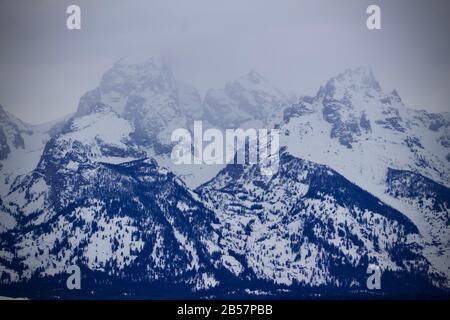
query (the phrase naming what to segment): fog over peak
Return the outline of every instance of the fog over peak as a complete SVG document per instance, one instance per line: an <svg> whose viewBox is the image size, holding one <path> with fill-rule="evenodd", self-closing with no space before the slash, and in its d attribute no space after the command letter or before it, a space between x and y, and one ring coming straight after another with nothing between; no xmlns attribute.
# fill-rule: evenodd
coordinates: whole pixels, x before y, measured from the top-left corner
<svg viewBox="0 0 450 320"><path fill-rule="evenodd" d="M144 0L122 1L77 1L82 13L82 30L66 30L66 8L73 2L44 0L33 2L19 0L0 2L0 39L2 46L0 53L0 103L9 111L26 121L36 123L52 120L75 111L80 97L98 84L103 74L117 62L145 61L150 58L159 56L169 66L177 80L194 85L203 97L210 88L221 88L225 84L254 69L284 92L293 92L297 95L314 94L323 83L347 69L360 65L370 66L385 91L399 90L407 106L434 111L449 111L450 63L449 59L450 45L448 38L450 7L448 1L378 1L382 14L382 29L371 31L366 28L366 9L373 1L348 0L344 2L307 0L265 1L211 1L203 0L181 1Z"/></svg>

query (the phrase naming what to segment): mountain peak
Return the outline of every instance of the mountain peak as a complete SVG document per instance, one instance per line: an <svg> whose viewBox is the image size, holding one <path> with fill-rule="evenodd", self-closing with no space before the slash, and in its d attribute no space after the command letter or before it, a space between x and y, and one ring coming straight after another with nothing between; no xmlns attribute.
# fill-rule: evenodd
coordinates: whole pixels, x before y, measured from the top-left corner
<svg viewBox="0 0 450 320"><path fill-rule="evenodd" d="M252 92L257 91L264 92L273 96L277 97L281 100L285 99L284 93L278 88L274 85L265 77L255 70L251 69L247 74L236 79L226 84L226 90L230 93L237 90L240 91L247 91Z"/></svg>
<svg viewBox="0 0 450 320"><path fill-rule="evenodd" d="M249 71L249 72L246 76L246 77L249 81L254 83L257 84L261 82L262 81L267 81L261 74L256 71L256 70L253 69Z"/></svg>
<svg viewBox="0 0 450 320"><path fill-rule="evenodd" d="M10 113L0 104L0 120L12 121L17 120L15 121L20 121L20 120Z"/></svg>
<svg viewBox="0 0 450 320"><path fill-rule="evenodd" d="M379 83L375 77L371 68L363 66L358 67L345 69L345 71L330 79L325 86L320 88L319 93L322 93L334 95L339 92L342 94L347 93L362 93L366 95L373 95L381 91L381 87Z"/></svg>
<svg viewBox="0 0 450 320"><path fill-rule="evenodd" d="M395 97L399 100L401 101L401 98L397 90L394 89L391 93L390 95Z"/></svg>
<svg viewBox="0 0 450 320"><path fill-rule="evenodd" d="M370 67L362 66L358 66L358 67L346 69L343 73L339 74L335 79L343 83L350 84L351 87L356 87L360 89L372 89L379 90L380 86L377 80L374 75L372 70Z"/></svg>
<svg viewBox="0 0 450 320"><path fill-rule="evenodd" d="M132 66L153 65L158 66L162 67L162 66L166 65L162 56L158 55L151 56L145 55L138 55L134 54L136 55L128 55L121 58L115 63L115 66Z"/></svg>
<svg viewBox="0 0 450 320"><path fill-rule="evenodd" d="M368 66L367 66L362 65L351 68L347 68L344 72L344 74L358 75L370 77L373 77L373 72L372 68Z"/></svg>
<svg viewBox="0 0 450 320"><path fill-rule="evenodd" d="M173 77L171 69L168 64L165 63L163 58L159 56L142 58L137 58L129 56L131 57L125 57L116 62L112 68L103 75L102 82L103 85L112 85L123 82L136 85L143 84L147 82L169 78L173 81Z"/></svg>
<svg viewBox="0 0 450 320"><path fill-rule="evenodd" d="M264 122L268 121L273 113L286 103L287 99L285 94L257 72L252 69L249 73L225 84L225 88L217 90L211 90L207 92L204 102L204 112L209 122L223 128L229 128L238 126L246 122L254 120Z"/></svg>
<svg viewBox="0 0 450 320"><path fill-rule="evenodd" d="M109 70L104 73L98 86L94 89L86 93L80 100L77 113L80 115L85 114L90 107L100 101L111 106L113 110L122 115L125 111L126 106L136 105L138 99L145 101L154 99L167 104L175 103L177 86L176 81L169 66L164 62L162 58L156 57L145 58L125 57L117 61ZM133 97L134 103L129 102L129 97Z"/></svg>

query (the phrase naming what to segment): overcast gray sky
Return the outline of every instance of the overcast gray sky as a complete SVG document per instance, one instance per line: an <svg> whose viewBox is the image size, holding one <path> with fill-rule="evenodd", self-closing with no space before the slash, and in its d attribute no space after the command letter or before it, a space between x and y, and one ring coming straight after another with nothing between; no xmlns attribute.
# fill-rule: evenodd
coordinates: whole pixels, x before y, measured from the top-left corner
<svg viewBox="0 0 450 320"><path fill-rule="evenodd" d="M121 57L136 53L149 56L160 54L169 62L177 79L194 84L202 94L209 88L216 88L254 68L282 89L300 94L314 94L320 85L349 66L370 65L382 86L387 90L397 89L409 107L422 108L432 111L450 111L449 99L450 79L450 1L400 0L393 1L335 0L322 1L278 0L98 0L94 1L18 0L0 0L0 104L24 120L35 124L55 119L75 110L80 96L97 85L103 73ZM66 7L71 4L80 5L82 12L82 28L79 32L66 30ZM382 12L382 30L369 31L366 27L366 9L369 4L380 4Z"/></svg>

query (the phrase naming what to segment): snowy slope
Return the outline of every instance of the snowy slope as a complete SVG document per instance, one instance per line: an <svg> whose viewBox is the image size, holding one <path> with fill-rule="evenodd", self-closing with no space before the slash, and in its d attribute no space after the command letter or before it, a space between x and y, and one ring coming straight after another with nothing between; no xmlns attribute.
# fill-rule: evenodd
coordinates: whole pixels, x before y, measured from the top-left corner
<svg viewBox="0 0 450 320"><path fill-rule="evenodd" d="M10 192L10 188L20 176L28 173L34 169L37 165L44 149L46 142L55 134L60 130L61 124L67 119L63 119L39 125L32 125L25 123L6 111L0 106L0 198L3 199L0 205L0 232L14 227L16 223L11 211L4 202L6 195Z"/></svg>
<svg viewBox="0 0 450 320"><path fill-rule="evenodd" d="M51 134L51 130L55 123L51 123L40 125L30 125L23 122L11 114L4 110L0 104L0 177L1 181L0 186L0 195L5 195L8 191L8 187L18 175L26 173L34 169L42 153L43 149Z"/></svg>
<svg viewBox="0 0 450 320"><path fill-rule="evenodd" d="M204 290L215 286L219 283L213 272L222 268L217 263L222 255L216 244L219 234L214 228L215 217L184 184L179 178L150 159L133 144L130 136L133 132L133 125L105 104L96 104L83 115L78 115L69 120L60 133L48 142L36 169L13 185L12 192L4 199L11 204L18 224L15 229L2 235L0 264L3 283L57 277L64 274L69 266L75 264L90 272L101 272L108 280L99 286L111 283L125 283L123 290L131 290L134 282L143 287L157 283L171 285L179 284L191 291ZM61 283L55 282L47 290L56 289Z"/></svg>
<svg viewBox="0 0 450 320"><path fill-rule="evenodd" d="M450 287L449 191L450 183L450 113L434 114L406 108L397 92L385 93L370 70L362 67L348 70L327 82L314 97L302 97L295 103L255 71L225 85L224 89L208 91L204 101L193 86L176 81L169 67L158 57L141 61L122 59L104 74L99 86L82 97L75 115L56 125L30 126L0 109L0 177L3 181L0 202L0 295L9 295L26 282L48 297L65 285L66 271L69 265L79 265L92 286L81 294L106 295L94 291L114 289L114 294L141 293L145 297L160 297L177 291L183 298L194 292L213 292L224 297L241 292L248 294L289 292L296 298L308 288L323 288L320 294L326 296L334 288L342 288L347 296L366 292L367 266L372 263L382 268L386 292L427 292L431 287ZM271 177L261 175L257 166L223 165L211 166L201 165L175 166L170 158L170 135L175 128L192 128L193 120L203 120L205 128L270 127L280 125L283 148L279 171Z"/></svg>
<svg viewBox="0 0 450 320"><path fill-rule="evenodd" d="M282 142L292 154L302 158L329 166L350 180L408 216L419 228L426 241L430 243L432 237L428 222L424 220L424 216L419 208L410 206L407 202L397 198L388 192L387 176L390 169L410 171L424 176L448 188L450 184L450 171L448 134L450 129L450 113L434 114L405 107L397 92L385 93L369 68L360 67L348 70L327 82L314 97L304 97L284 111L284 118ZM450 277L450 269L439 267L448 264L449 254L438 257L442 262L434 264ZM445 237L436 245L447 252L450 245L449 238ZM449 224L440 226L450 233Z"/></svg>
<svg viewBox="0 0 450 320"><path fill-rule="evenodd" d="M387 176L387 188L386 193L397 200L398 206L403 208L402 212L414 212L413 221L425 236L421 242L424 243L424 254L427 258L436 268L447 275L447 286L450 286L450 279L448 276L450 268L450 234L449 230L450 220L449 212L450 206L450 189L437 183L432 180L421 175L410 171L389 169Z"/></svg>
<svg viewBox="0 0 450 320"><path fill-rule="evenodd" d="M261 176L258 165L250 166L229 165L213 180L200 187L197 191L215 210L222 226L223 234L222 245L233 253L239 263L235 270L237 275L248 267L257 278L283 285L323 286L365 289L365 274L368 264L375 264L385 272L429 275L431 279L438 274L421 254L420 249L412 244L418 236L416 226L401 213L384 204L368 193L350 182L328 167L296 158L284 151L281 156L279 170L273 177ZM396 286L401 287L401 281L397 280Z"/></svg>

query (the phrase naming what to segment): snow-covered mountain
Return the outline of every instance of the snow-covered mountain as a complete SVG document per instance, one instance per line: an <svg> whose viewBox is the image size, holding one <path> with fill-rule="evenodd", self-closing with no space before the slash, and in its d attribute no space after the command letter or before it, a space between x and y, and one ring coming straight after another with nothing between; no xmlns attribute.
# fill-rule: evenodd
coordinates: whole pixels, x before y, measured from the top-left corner
<svg viewBox="0 0 450 320"><path fill-rule="evenodd" d="M106 280L97 286L122 283L121 290L132 291L133 285L145 287L152 291L152 286L179 286L195 291L215 287L219 282L213 272L222 268L220 264L221 253L216 244L220 233L214 229L216 219L214 214L201 203L197 195L190 191L178 177L158 165L155 160L147 158L132 142L133 126L114 111L111 107L98 103L82 115L77 115L68 121L60 133L47 143L37 168L14 184L10 193L5 199L7 203L13 203L18 226L1 241L3 283L9 284L17 282L59 277L66 274L67 268L76 264L88 273L101 272ZM56 281L45 290L51 290L62 284ZM186 294L181 288L174 296Z"/></svg>
<svg viewBox="0 0 450 320"><path fill-rule="evenodd" d="M450 148L447 138L450 132L450 113L434 114L407 108L395 91L387 94L381 88L370 69L361 67L349 70L330 80L320 89L315 97L303 97L295 104L284 110L284 128L287 136L286 143L292 152L312 159L338 167L344 173L351 173L351 178L364 177L368 184L375 184L384 178L388 167L418 171L438 182L448 186L450 182L449 158ZM377 180L381 173L384 177ZM361 157L366 157L364 162Z"/></svg>
<svg viewBox="0 0 450 320"><path fill-rule="evenodd" d="M81 266L85 287L78 296L117 297L128 295L136 297L178 297L197 296L236 297L260 294L297 297L328 296L338 289L344 297L372 295L365 287L368 264L378 265L383 271L383 288L378 294L396 297L411 294L445 294L450 286L449 206L450 114L433 114L406 108L396 92L385 93L368 68L350 69L327 82L314 97L301 97L296 103L254 71L225 85L224 89L208 91L204 100L193 86L178 82L168 66L159 57L138 62L123 58L104 74L98 87L82 96L75 115L56 124L29 126L0 108L0 170L2 179L0 205L0 294L8 296L32 291L46 297L64 297L67 268L72 265ZM181 128L192 129L194 120L202 120L205 126L221 129L240 127L280 127L282 148L279 170L272 176L261 175L257 165L177 166L170 159L172 129Z"/></svg>
<svg viewBox="0 0 450 320"><path fill-rule="evenodd" d="M422 201L418 198L407 200L399 198L391 192L389 173L393 170L406 170L430 179L447 190L450 185L450 147L448 140L450 129L450 113L435 114L420 110L409 109L403 103L397 92L385 93L369 68L362 67L348 70L327 82L314 97L303 97L295 104L284 110L283 136L281 139L293 155L318 163L324 164L337 171L354 183L378 197L386 203L394 207L409 217L419 228L424 240L431 245L429 258L434 261L439 260L434 264L450 278L450 228L448 223L448 200L439 193L440 200L436 200L444 206L431 214L439 216L443 211L447 218L439 228L444 231L439 243L433 242L433 230L429 228L429 222L419 207L410 205L410 201ZM413 182L402 187L414 190L417 186Z"/></svg>
<svg viewBox="0 0 450 320"><path fill-rule="evenodd" d="M55 134L59 131L61 125L65 119L39 125L30 125L20 120L8 112L0 105L0 198L4 199L9 192L11 186L16 180L20 176L28 173L36 167L42 154L46 142ZM2 219L0 219L0 231L11 228L15 226L15 220L11 215L10 211L5 205L3 199L0 204L2 215Z"/></svg>
<svg viewBox="0 0 450 320"><path fill-rule="evenodd" d="M199 95L193 87L186 85L179 85L168 66L159 58L153 58L139 62L123 58L104 74L98 87L87 93L80 99L77 114L82 115L88 112L91 107L99 102L111 106L113 110L126 119L131 121L135 128L133 138L137 144L153 149L156 154L170 152L170 136L172 131L177 128L188 128L192 118L198 115L197 111L201 106L201 100Z"/></svg>
<svg viewBox="0 0 450 320"><path fill-rule="evenodd" d="M404 274L426 275L442 279L422 255L414 243L419 234L416 226L405 216L349 181L330 168L297 158L283 151L281 155L279 171L270 177L261 174L258 165L248 166L228 165L218 176L196 191L215 209L223 230L222 245L233 253L239 263L235 269L237 276L248 268L260 279L288 286L299 285L309 287L331 286L356 290L365 290L366 271L370 263L376 265L386 274L395 273L391 284L399 288L403 285L416 286L421 282L404 284Z"/></svg>

